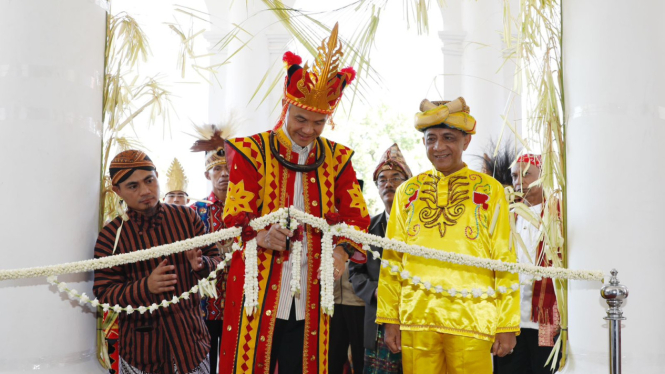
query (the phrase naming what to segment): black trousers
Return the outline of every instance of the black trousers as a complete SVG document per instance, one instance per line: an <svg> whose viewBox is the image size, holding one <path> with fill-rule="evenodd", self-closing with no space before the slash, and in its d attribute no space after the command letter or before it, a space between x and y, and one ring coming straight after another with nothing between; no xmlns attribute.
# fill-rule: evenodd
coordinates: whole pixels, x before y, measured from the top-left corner
<svg viewBox="0 0 665 374"><path fill-rule="evenodd" d="M329 374L342 374L344 365L348 360L348 352L349 344L351 347L353 371L355 374L363 373L364 365L364 318L365 306L351 306L339 304L335 304L335 311L331 320L329 352Z"/></svg>
<svg viewBox="0 0 665 374"><path fill-rule="evenodd" d="M210 362L210 374L216 374L218 370L218 357L220 350L220 341L221 343L223 321L219 320L206 320L205 322L211 337L210 350L209 354Z"/></svg>
<svg viewBox="0 0 665 374"><path fill-rule="evenodd" d="M552 347L540 347L538 344L538 329L523 328L520 335L516 337L517 342L512 354L507 355L504 357L495 357L494 364L494 374L551 374L550 368L551 362L545 367L547 360L552 350ZM558 365L561 354L556 358L556 369L558 369Z"/></svg>
<svg viewBox="0 0 665 374"><path fill-rule="evenodd" d="M305 321L296 321L295 299L290 312L289 320L276 319L271 350L270 370L270 374L274 374L276 365L279 362L279 373L303 373L303 359L304 331Z"/></svg>

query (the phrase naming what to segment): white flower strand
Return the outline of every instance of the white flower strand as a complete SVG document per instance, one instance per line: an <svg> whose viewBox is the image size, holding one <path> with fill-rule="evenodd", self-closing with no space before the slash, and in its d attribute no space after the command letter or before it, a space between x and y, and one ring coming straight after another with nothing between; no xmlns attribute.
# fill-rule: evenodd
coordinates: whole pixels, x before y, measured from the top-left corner
<svg viewBox="0 0 665 374"><path fill-rule="evenodd" d="M291 294L294 297L299 296L301 292L300 281L301 283L301 260L303 245L302 240L298 241L291 241L292 245L290 254L291 276L290 284ZM280 221L280 226L285 229L292 231L297 230L298 226L298 222L294 219L290 219L290 223L287 226L286 219Z"/></svg>
<svg viewBox="0 0 665 374"><path fill-rule="evenodd" d="M326 315L333 316L334 310L334 279L333 238L332 230L324 232L321 241L321 271L320 275L321 293L321 308Z"/></svg>
<svg viewBox="0 0 665 374"><path fill-rule="evenodd" d="M594 281L602 281L605 277L601 271L575 270L552 267L541 267L529 264L519 263L507 263L496 260L476 258L468 255L446 252L413 245L360 232L344 224L340 224L336 231L341 232L343 236L360 243L365 243L384 248L389 248L398 252L446 262L514 273L530 274L536 277ZM222 240L238 236L242 229L234 227L178 242L149 249L119 255L64 264L22 269L0 270L0 280L17 279L44 276L86 272L168 255L207 245ZM336 228L328 226L325 219L313 216L295 209L290 210L292 216L297 218L302 222L326 232ZM288 213L286 208L282 208L265 216L252 220L249 224L256 230L260 230L273 223L279 222L282 217L286 217Z"/></svg>
<svg viewBox="0 0 665 374"><path fill-rule="evenodd" d="M259 291L258 280L258 250L257 239L255 238L245 244L245 272L244 287L245 301L244 305L246 313L249 316L253 315L257 309L258 305L258 295Z"/></svg>
<svg viewBox="0 0 665 374"><path fill-rule="evenodd" d="M489 287L485 290L481 288L462 289L458 291L454 286L449 289L444 288L440 285L434 286L428 281L423 281L419 276L413 276L407 271L400 271L398 266L396 265L391 266L389 262L385 260L381 260L381 266L384 268L391 267L387 270L393 275L401 278L402 282L410 283L415 286L419 286L424 288L428 291L441 294L448 295L452 297L464 298L471 296L474 298L480 298L484 299L488 297L496 297L497 295L496 291L491 287ZM510 288L500 287L502 294L508 294L517 291L519 288L519 284L515 282Z"/></svg>
<svg viewBox="0 0 665 374"><path fill-rule="evenodd" d="M553 267L543 267L522 263L510 263L497 260L478 258L473 256L437 250L415 245L411 245L398 241L360 232L344 223L333 226L328 226L325 220L296 210L291 212L292 216L296 216L300 221L325 231L329 230L334 231L335 235L345 237L354 241L372 245L383 248L389 248L397 252L445 262L483 268L490 270L514 273L530 274L536 277L594 281L602 281L605 275L600 271L575 270Z"/></svg>
<svg viewBox="0 0 665 374"><path fill-rule="evenodd" d="M245 270L244 289L245 301L244 305L246 314L249 316L253 315L258 309L258 296L259 292L258 279L258 246L256 237L245 244ZM249 226L257 232L274 223L283 223L285 227L288 214L288 210L284 208L280 208L275 212L254 219L249 222Z"/></svg>
<svg viewBox="0 0 665 374"><path fill-rule="evenodd" d="M170 300L163 299L159 304L154 303L148 307L144 306L134 307L130 305L123 307L117 304L113 306L106 303L102 305L96 297L93 301L84 293L79 294L75 289L69 289L65 282L59 282L56 275L47 277L47 282L52 285L57 287L60 292L67 293L68 297L73 300L78 300L81 305L90 304L94 309L101 305L104 312L111 310L116 313L120 313L124 312L128 314L138 311L141 315L148 311L152 313L159 308L166 308L173 304L177 304L181 300L188 300L191 294L199 292L202 298L206 296L215 298L217 297L216 288L216 273L222 270L226 265L226 261L221 261L218 265L215 270L211 272L207 278L200 279L197 285L193 286L190 290L184 292L179 296L175 296Z"/></svg>
<svg viewBox="0 0 665 374"><path fill-rule="evenodd" d="M363 244L365 249L370 245L391 249L398 252L454 264L459 264L492 270L533 275L536 279L549 278L603 281L604 275L599 271L570 270L562 268L534 266L530 264L508 263L496 260L476 258L472 256L442 251L404 243L360 232L344 223L332 226L328 225L325 219L312 216L307 213L292 209L292 217L323 231L327 244L322 247L322 285L321 294L323 312L332 315L334 306L334 300L332 286L332 236L344 237ZM124 254L70 263L31 268L8 270L0 270L0 280L15 279L45 276L62 292L67 292L69 297L85 301L75 290L69 290L64 282L57 282L53 276L63 274L86 272L150 259L205 246L215 242L239 236L242 229L233 227L182 241ZM258 260L249 262L256 265L255 270L245 268L252 272L252 276L246 277L245 282L251 285L245 288L248 313L253 313L258 305ZM275 212L251 221L250 225L257 231L273 223L280 222L289 214L286 208L281 208ZM214 295L214 277L182 294L178 299L188 299L190 293L200 292L204 295ZM459 291L461 295L487 295L491 297L497 292L502 293L509 292L503 285L496 290L489 288L485 291L477 289ZM130 311L153 312L160 307L166 307L174 302L175 298L170 301L164 300L158 305L154 304L148 307L131 307ZM428 290L432 288L431 283L417 278L416 282ZM444 289L440 286L434 286L435 293L443 293ZM446 291L452 296L457 295L458 291L453 288ZM99 306L99 302L95 299L88 301L93 307ZM116 305L113 309L127 312L127 308ZM103 304L102 308L106 311L111 310L111 305ZM376 260L379 252L371 252ZM520 287L516 284L510 287L514 290ZM225 260L230 261L230 252ZM241 250L236 244L234 250ZM250 245L250 252L256 253L256 247L253 252Z"/></svg>
<svg viewBox="0 0 665 374"><path fill-rule="evenodd" d="M69 274L86 272L118 266L147 260L206 246L223 240L236 237L240 235L242 229L234 227L188 239L133 252L62 264L20 269L6 270L0 270L0 281L5 280Z"/></svg>
<svg viewBox="0 0 665 374"><path fill-rule="evenodd" d="M290 283L291 295L295 297L299 296L301 292L300 281L301 283L301 265L300 265L302 253L303 246L301 241L292 242L292 246L290 255L291 263L291 278Z"/></svg>

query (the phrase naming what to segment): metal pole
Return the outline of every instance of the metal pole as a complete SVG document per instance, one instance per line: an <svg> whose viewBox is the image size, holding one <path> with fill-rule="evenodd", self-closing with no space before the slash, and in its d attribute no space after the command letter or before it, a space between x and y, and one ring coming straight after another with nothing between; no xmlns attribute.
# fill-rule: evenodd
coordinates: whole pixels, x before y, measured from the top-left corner
<svg viewBox="0 0 665 374"><path fill-rule="evenodd" d="M612 268L609 284L605 284L601 289L601 295L606 301L609 307L607 310L607 315L604 319L608 321L609 326L610 356L609 354L610 374L621 374L621 321L625 320L621 307L624 301L628 296L628 290L626 286L620 284L617 277L618 271Z"/></svg>

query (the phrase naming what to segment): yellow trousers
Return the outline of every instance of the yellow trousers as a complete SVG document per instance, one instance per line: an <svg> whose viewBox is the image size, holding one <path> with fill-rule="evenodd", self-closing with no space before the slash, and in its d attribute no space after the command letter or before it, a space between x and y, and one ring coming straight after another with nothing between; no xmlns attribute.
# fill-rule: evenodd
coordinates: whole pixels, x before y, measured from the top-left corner
<svg viewBox="0 0 665 374"><path fill-rule="evenodd" d="M430 374L492 374L492 359L491 352L492 342L466 337L428 331L401 331L403 374L419 373Z"/></svg>

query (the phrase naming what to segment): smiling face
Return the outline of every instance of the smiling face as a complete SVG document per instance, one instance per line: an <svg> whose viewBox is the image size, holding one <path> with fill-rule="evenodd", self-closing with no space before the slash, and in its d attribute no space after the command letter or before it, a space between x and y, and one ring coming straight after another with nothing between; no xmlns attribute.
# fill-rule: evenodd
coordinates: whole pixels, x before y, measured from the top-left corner
<svg viewBox="0 0 665 374"><path fill-rule="evenodd" d="M320 136L323 131L328 118L328 115L317 113L303 109L293 105L290 105L288 112L286 130L293 141L301 147L306 147L313 142L316 138Z"/></svg>
<svg viewBox="0 0 665 374"><path fill-rule="evenodd" d="M471 136L459 130L447 128L433 127L425 130L423 140L427 153L427 157L435 168L446 176L462 169L464 166L462 159L462 154L468 147L471 140Z"/></svg>
<svg viewBox="0 0 665 374"><path fill-rule="evenodd" d="M224 201L227 192L229 181L229 172L226 164L218 164L211 169L205 172L206 178L212 182L213 193L217 196L218 199Z"/></svg>
<svg viewBox="0 0 665 374"><path fill-rule="evenodd" d="M524 193L523 200L528 205L536 205L542 203L543 197L542 185L536 185L529 187L531 184L539 179L541 170L540 168L527 162L517 162L511 170L512 181L515 191Z"/></svg>
<svg viewBox="0 0 665 374"><path fill-rule="evenodd" d="M138 169L133 172L130 177L121 183L113 187L113 191L124 201L130 209L147 214L156 207L159 200L160 192L159 184L157 179L158 175L156 171L148 171Z"/></svg>

